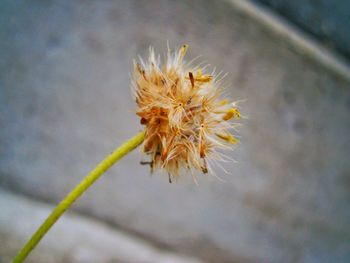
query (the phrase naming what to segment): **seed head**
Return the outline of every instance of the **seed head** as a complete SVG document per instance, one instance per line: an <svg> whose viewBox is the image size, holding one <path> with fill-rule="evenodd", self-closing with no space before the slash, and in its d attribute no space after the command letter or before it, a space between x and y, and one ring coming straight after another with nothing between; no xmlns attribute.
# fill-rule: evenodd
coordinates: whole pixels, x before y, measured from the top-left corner
<svg viewBox="0 0 350 263"><path fill-rule="evenodd" d="M182 169L198 170L205 174L211 170L210 161L223 160L225 156L221 153L220 149L229 149L239 141L230 133L237 126L231 120L240 119L240 113L235 104L230 102L226 99L220 99L224 89L219 87L220 80L213 74L204 74L201 66L191 67L191 63L187 64L183 62L188 46L184 44L178 51L173 53L168 49L165 63L161 66L160 57L155 57L154 50L150 48L148 62L140 59L140 63L134 62L133 86L138 107L136 114L140 117L140 123L146 127L146 133L143 148L144 152L152 157L150 161L151 171L161 168L167 171L169 175L169 179L178 177Z"/></svg>

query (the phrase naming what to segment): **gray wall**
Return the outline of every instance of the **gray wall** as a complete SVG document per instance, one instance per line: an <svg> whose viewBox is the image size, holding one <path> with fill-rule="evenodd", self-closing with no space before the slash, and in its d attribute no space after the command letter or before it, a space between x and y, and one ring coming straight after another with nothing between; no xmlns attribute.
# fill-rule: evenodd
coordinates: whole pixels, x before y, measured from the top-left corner
<svg viewBox="0 0 350 263"><path fill-rule="evenodd" d="M315 36L320 42L329 47L337 50L349 59L350 59L350 2L346 0L292 0L294 1L286 0L252 0L258 3L260 3L270 8L284 16L289 22L296 25L306 32Z"/></svg>
<svg viewBox="0 0 350 263"><path fill-rule="evenodd" d="M199 186L194 185L190 178L185 177L177 183L169 184L166 176L150 176L148 168L138 164L144 157L136 150L114 167L74 206L76 210L147 238L164 247L199 257L212 262L346 262L350 260L350 210L349 205L350 191L350 95L349 82L304 57L266 29L235 10L229 4L218 1L72 1L2 1L0 11L0 134L0 184L4 188L54 203L58 202L99 161L116 146L140 130L139 119L134 115L135 104L131 96L129 76L133 60L138 54L145 55L150 44L162 53L166 51L166 40L173 46L189 43L188 60L202 54L201 59L227 73L228 95L234 99L245 99L241 111L249 118L242 121L241 143L236 151L229 154L238 163L228 163L224 166L232 174L226 175L218 169L217 173L225 182L209 176L199 176Z"/></svg>

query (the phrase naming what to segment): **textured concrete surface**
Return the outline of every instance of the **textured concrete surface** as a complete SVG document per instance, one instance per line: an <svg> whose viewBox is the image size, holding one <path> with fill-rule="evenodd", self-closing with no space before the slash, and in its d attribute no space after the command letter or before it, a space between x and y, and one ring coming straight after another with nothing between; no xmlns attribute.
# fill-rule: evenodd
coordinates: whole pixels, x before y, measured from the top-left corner
<svg viewBox="0 0 350 263"><path fill-rule="evenodd" d="M346 0L338 0L334 1L324 0L296 0L292 1L284 0L253 0L253 1L262 3L278 12L294 23L303 28L303 29L317 37L322 42L330 47L337 49L350 59L350 49L349 45L350 41L350 33L348 29L350 26L350 3Z"/></svg>
<svg viewBox="0 0 350 263"><path fill-rule="evenodd" d="M350 95L349 82L303 56L277 36L221 1L187 1L55 1L43 2L1 1L0 18L0 95L0 181L2 186L46 201L57 202L99 161L117 145L142 128L133 112L135 105L129 92L129 73L133 59L138 54L145 55L150 44L163 53L166 49L166 41L178 46L187 42L190 46L188 60L202 54L202 59L227 73L228 95L235 99L245 99L241 109L248 118L241 130L241 144L238 150L229 155L238 161L224 165L231 175L216 172L226 181L222 182L213 177L199 177L199 186L194 185L189 178L184 178L177 184L169 184L166 177L150 176L148 168L138 164L143 157L136 151L116 165L76 204L75 209L145 237L160 245L213 262L345 262L350 260L350 211L349 207L350 171Z"/></svg>
<svg viewBox="0 0 350 263"><path fill-rule="evenodd" d="M122 232L100 222L72 213L68 213L56 224L45 237L43 242L35 249L26 262L45 263L65 262L70 263L94 263L98 262L103 263L123 262L154 263L200 263L199 260L192 259L159 249L141 239ZM24 244L38 226L47 216L52 211L53 207L40 202L28 199L0 189L0 205L1 209L0 218L0 262L9 262L18 251L18 244Z"/></svg>

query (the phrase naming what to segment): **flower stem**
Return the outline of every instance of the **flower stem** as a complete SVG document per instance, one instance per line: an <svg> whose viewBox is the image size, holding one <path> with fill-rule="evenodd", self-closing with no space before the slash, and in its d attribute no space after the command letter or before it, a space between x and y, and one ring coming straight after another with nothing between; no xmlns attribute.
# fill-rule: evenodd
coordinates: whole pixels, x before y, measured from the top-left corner
<svg viewBox="0 0 350 263"><path fill-rule="evenodd" d="M128 153L134 149L144 141L145 132L141 132L137 134L137 135L130 139L109 155L92 170L71 192L61 201L44 222L38 229L14 259L12 263L19 263L24 261L30 253L49 230L62 215L66 210L70 208L77 198L79 197L107 170L120 159Z"/></svg>

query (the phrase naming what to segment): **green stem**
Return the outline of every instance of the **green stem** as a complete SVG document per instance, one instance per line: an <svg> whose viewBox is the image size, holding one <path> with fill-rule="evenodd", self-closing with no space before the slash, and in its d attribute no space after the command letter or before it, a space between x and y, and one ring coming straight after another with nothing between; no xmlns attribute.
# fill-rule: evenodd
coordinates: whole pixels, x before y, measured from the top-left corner
<svg viewBox="0 0 350 263"><path fill-rule="evenodd" d="M128 153L134 149L144 141L145 132L141 132L130 139L109 155L92 170L71 192L62 200L44 222L38 229L14 259L12 263L18 263L23 262L43 237L54 224L62 215L74 202L80 196L108 169L120 159Z"/></svg>

